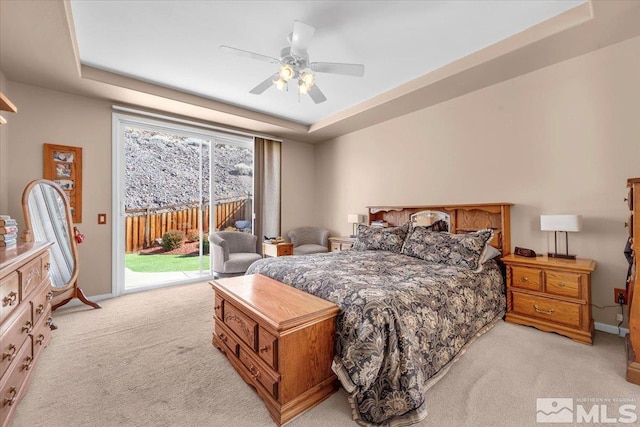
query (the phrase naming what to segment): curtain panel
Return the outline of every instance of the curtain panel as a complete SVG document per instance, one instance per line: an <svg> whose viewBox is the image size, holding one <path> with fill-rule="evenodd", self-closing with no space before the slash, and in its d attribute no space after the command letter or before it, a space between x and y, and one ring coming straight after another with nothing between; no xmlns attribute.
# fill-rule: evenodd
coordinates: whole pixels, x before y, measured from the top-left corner
<svg viewBox="0 0 640 427"><path fill-rule="evenodd" d="M255 214L254 227L255 233L258 237L257 246L258 253L262 254L262 242L265 236L272 237L281 235L281 142L257 137L254 139L255 147L254 151L255 159L255 176L254 180L255 190Z"/></svg>

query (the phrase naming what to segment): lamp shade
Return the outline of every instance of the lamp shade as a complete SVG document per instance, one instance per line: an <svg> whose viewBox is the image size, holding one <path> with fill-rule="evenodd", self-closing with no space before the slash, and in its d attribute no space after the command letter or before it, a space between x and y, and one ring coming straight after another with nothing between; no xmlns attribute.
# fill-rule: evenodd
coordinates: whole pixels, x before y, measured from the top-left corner
<svg viewBox="0 0 640 427"><path fill-rule="evenodd" d="M360 222L360 215L358 214L348 214L348 223L355 224L359 224Z"/></svg>
<svg viewBox="0 0 640 427"><path fill-rule="evenodd" d="M540 227L541 231L552 231L575 232L581 231L582 225L582 215L540 215Z"/></svg>

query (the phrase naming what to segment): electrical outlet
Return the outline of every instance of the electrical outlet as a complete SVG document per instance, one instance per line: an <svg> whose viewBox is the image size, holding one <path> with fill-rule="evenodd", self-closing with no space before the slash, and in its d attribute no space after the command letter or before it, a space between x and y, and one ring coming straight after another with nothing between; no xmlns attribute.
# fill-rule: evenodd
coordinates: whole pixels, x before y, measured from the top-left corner
<svg viewBox="0 0 640 427"><path fill-rule="evenodd" d="M623 320L623 314L618 313L616 316L617 321L622 322Z"/></svg>
<svg viewBox="0 0 640 427"><path fill-rule="evenodd" d="M618 288L614 288L614 303L616 304L620 304L620 296L622 296L623 302L623 304L627 305L627 294L626 289Z"/></svg>

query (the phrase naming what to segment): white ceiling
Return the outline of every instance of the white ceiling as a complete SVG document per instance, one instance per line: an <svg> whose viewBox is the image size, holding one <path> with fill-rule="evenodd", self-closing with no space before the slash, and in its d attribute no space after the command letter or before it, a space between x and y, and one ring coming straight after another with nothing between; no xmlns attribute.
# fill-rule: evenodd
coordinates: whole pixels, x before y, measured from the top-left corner
<svg viewBox="0 0 640 427"><path fill-rule="evenodd" d="M80 59L83 64L307 125L320 121L526 29L585 2L587 0L430 1L119 1L71 0ZM361 63L366 65L364 78L318 73L316 82L329 100L315 105L307 95L299 99L294 87L282 94L272 87L261 95L251 95L248 91L277 70L276 65L222 53L217 48L223 44L275 57L287 43L287 36L292 30L294 20L301 20L317 29L308 51L311 61Z"/></svg>

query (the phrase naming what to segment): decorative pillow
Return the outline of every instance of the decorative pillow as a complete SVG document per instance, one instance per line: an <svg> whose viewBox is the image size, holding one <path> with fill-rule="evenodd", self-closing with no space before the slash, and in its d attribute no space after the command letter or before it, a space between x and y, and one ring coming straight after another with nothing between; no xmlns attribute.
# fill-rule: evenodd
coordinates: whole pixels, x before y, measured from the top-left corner
<svg viewBox="0 0 640 427"><path fill-rule="evenodd" d="M487 244L493 236L493 230L486 229L467 234L454 234L430 231L419 226L413 230L406 240L402 250L403 254L422 259L428 262L462 267L471 270L478 271L482 269L481 259L486 249Z"/></svg>
<svg viewBox="0 0 640 427"><path fill-rule="evenodd" d="M353 246L352 250L384 250L399 253L401 252L409 227L409 223L405 223L402 227L372 227L362 224L358 226L358 234L357 239Z"/></svg>
<svg viewBox="0 0 640 427"><path fill-rule="evenodd" d="M484 252L482 257L480 263L483 264L489 260L501 255L502 255L501 251L487 243L485 252Z"/></svg>

